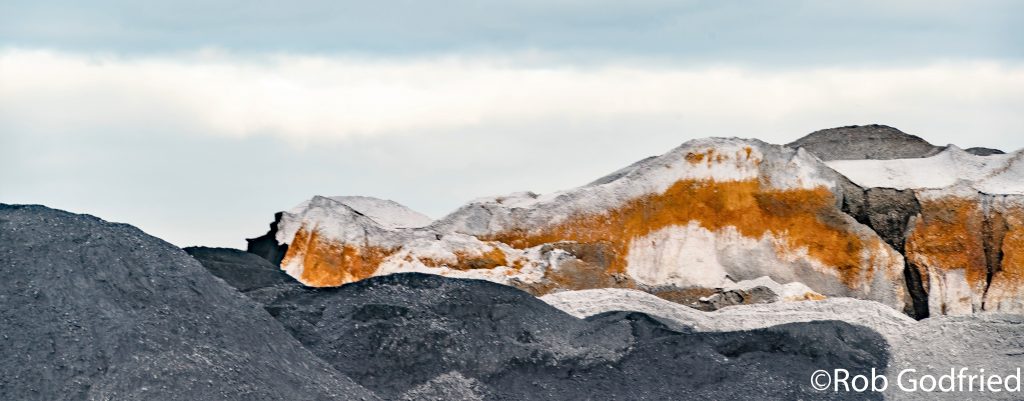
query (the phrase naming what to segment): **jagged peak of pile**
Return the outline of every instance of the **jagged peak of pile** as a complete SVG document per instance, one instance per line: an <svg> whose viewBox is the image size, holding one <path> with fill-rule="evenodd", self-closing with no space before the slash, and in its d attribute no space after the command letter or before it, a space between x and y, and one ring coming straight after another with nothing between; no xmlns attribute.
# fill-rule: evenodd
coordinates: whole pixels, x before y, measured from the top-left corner
<svg viewBox="0 0 1024 401"><path fill-rule="evenodd" d="M291 209L286 213L295 214L302 214L313 208L321 208L340 215L356 215L364 217L372 221L373 225L388 229L416 228L426 226L433 222L431 218L392 200L382 199L365 196L335 196L327 197L317 195L310 199L302 202Z"/></svg>
<svg viewBox="0 0 1024 401"><path fill-rule="evenodd" d="M392 200L363 196L333 196L327 198L338 202L370 218L383 227L394 229L401 228L414 228L428 226L434 219Z"/></svg>
<svg viewBox="0 0 1024 401"><path fill-rule="evenodd" d="M429 234L422 230L416 230L430 224L434 220L426 216L394 201L362 196L315 196L283 213L277 227L275 237L279 244L291 243L299 230L304 229L314 232L318 235L333 239L358 242L370 239L380 243L397 244ZM404 233L397 236L396 232Z"/></svg>

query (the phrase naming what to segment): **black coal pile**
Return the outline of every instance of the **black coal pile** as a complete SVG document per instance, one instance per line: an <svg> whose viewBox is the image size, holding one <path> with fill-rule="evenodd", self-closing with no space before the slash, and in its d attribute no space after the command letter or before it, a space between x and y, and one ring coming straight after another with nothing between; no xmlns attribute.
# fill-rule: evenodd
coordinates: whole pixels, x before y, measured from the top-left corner
<svg viewBox="0 0 1024 401"><path fill-rule="evenodd" d="M285 325L300 342L342 372L386 399L479 399L514 400L613 399L873 399L881 395L815 392L808 383L814 370L839 368L866 372L872 367L887 366L888 356L883 338L870 329L832 321L790 324L753 331L714 333L673 330L652 317L636 312L609 313L582 320L570 316L517 289L484 281L459 279L413 273L376 277L337 288L317 289L294 286L267 300L266 308Z"/></svg>
<svg viewBox="0 0 1024 401"><path fill-rule="evenodd" d="M228 248L188 247L183 250L197 260L213 274L222 279L233 287L243 292L283 284L291 285L297 282L282 270L265 259L252 253Z"/></svg>
<svg viewBox="0 0 1024 401"><path fill-rule="evenodd" d="M41 207L0 205L0 333L0 400L102 399L106 400L177 399L197 400L372 399L376 397L303 348L281 325L255 303L215 277L181 250L130 226Z"/></svg>

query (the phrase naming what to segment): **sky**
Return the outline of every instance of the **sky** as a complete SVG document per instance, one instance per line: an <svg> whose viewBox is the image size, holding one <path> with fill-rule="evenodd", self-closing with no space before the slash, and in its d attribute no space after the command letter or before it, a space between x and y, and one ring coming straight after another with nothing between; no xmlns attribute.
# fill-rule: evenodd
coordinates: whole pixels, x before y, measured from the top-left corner
<svg viewBox="0 0 1024 401"><path fill-rule="evenodd" d="M663 153L690 139L712 136L751 137L784 144L818 129L855 124L885 123L935 143L1020 149L1024 141L1024 1L565 1L223 1L178 0L173 2L8 0L0 3L0 202L39 204L131 224L179 246L200 245L245 248L244 238L264 234L273 215L315 195L363 195L391 199L438 219L473 198L527 190L542 193L579 186L644 157Z"/></svg>

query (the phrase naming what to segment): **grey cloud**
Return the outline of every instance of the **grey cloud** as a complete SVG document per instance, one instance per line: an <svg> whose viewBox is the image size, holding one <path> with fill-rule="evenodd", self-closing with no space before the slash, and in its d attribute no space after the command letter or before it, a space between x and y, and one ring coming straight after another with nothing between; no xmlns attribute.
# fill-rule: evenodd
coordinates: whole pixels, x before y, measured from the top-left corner
<svg viewBox="0 0 1024 401"><path fill-rule="evenodd" d="M211 45L236 51L407 54L450 52L498 52L540 49L582 59L617 57L632 55L690 61L787 65L913 62L924 60L971 58L1020 59L1024 54L1024 28L1013 19L1024 13L1024 3L1004 0L932 2L845 1L841 2L798 1L750 2L643 1L639 2L586 1L481 1L461 0L446 2L388 1L357 2L349 1L261 2L184 0L172 2L136 2L124 0L89 1L13 1L0 6L0 43L10 46L55 48L88 51L137 52L173 52Z"/></svg>

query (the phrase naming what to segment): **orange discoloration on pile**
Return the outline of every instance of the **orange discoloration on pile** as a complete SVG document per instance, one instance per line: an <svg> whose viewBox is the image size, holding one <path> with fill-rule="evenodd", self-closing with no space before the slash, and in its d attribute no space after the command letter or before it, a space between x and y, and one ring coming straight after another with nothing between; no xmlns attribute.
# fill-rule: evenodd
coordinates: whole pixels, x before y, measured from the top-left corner
<svg viewBox="0 0 1024 401"><path fill-rule="evenodd" d="M1011 280L1015 284L1015 288L1021 289L1024 284L1024 209L1017 208L1009 211L1005 214L1009 228L1005 236L1001 245L1002 257L1001 269L997 274L1001 275L1003 280Z"/></svg>
<svg viewBox="0 0 1024 401"><path fill-rule="evenodd" d="M297 231L294 239L289 246L288 252L282 262L282 266L286 266L296 258L301 258L303 269L300 279L305 285L317 287L337 286L370 277L374 274L384 259L393 254L395 250L371 246L357 247L347 244L339 244L323 238L316 230L309 230L303 227Z"/></svg>
<svg viewBox="0 0 1024 401"><path fill-rule="evenodd" d="M481 240L491 242L486 250L455 250L453 258L435 260L410 254L403 259L408 262L418 261L429 267L445 267L455 270L490 269L508 265L510 275L523 267L524 261L511 258L501 250L501 242L520 250L546 244L565 251L577 259L564 259L558 268L547 270L544 283L529 283L540 293L557 288L570 289L637 286L626 273L627 255L632 241L668 227L685 226L694 222L713 233L731 227L742 236L759 240L767 235L772 237L780 255L792 255L793 251L804 250L812 258L833 269L841 280L852 288L859 287L873 272L878 241L866 242L846 223L849 219L836 207L833 193L826 186L807 189L774 189L756 179L720 182L708 179L684 179L676 182L662 193L645 195L631 200L616 208L598 213L572 215L559 223L538 227L524 227L481 236ZM324 286L338 285L371 276L385 259L397 250L345 244L333 244L320 238L315 231L300 229L289 249L283 265L298 257L304 266L301 280L309 285ZM709 149L685 154L684 160L691 164L736 163L737 167L755 166L760 163L749 146L730 153ZM869 260L863 257L865 249L869 250Z"/></svg>
<svg viewBox="0 0 1024 401"><path fill-rule="evenodd" d="M541 286L534 286L542 293L548 293L558 289L570 289L574 290L598 288L636 288L636 283L625 274L604 274L608 271L609 263L617 259L616 246L612 244L603 242L589 243L567 242L556 242L543 245L541 249L542 255L547 255L555 250L564 252L570 257L558 259L557 265L545 272L545 283Z"/></svg>
<svg viewBox="0 0 1024 401"><path fill-rule="evenodd" d="M983 206L987 201L985 194L978 197L966 197L950 196L921 201L921 215L907 239L906 258L920 272L926 288L930 287L929 270L943 272L962 270L971 292L971 299L948 299L949 294L939 294L940 309L945 313L947 302L971 302L976 309L980 306L983 310L998 310L1002 302L1018 303L1024 283L1024 209L1018 206L1000 207L996 205Z"/></svg>
<svg viewBox="0 0 1024 401"><path fill-rule="evenodd" d="M695 221L710 232L733 226L744 237L758 238L768 233L785 242L786 252L805 247L810 256L836 269L846 284L853 286L862 269L862 251L865 246L861 238L842 225L843 217L834 205L834 195L826 188L781 190L761 187L756 179L741 181L718 182L710 180L680 180L662 193L640 197L605 213L574 215L557 224L535 230L512 230L488 236L488 240L500 241L517 248L526 248L559 241L574 241L587 244L606 243L611 246L615 258L609 261L605 274L620 274L625 272L629 244L636 238L643 237L665 227L686 225Z"/></svg>
<svg viewBox="0 0 1024 401"><path fill-rule="evenodd" d="M1000 215L1005 231L1000 243L996 245L1001 253L1001 262L997 270L993 274L990 291L1004 297L1012 295L1020 294L1024 285L1024 208L1014 207L1004 211Z"/></svg>
<svg viewBox="0 0 1024 401"><path fill-rule="evenodd" d="M757 159L752 155L753 151L752 147L745 147L741 150L735 152L732 156L712 148L710 148L702 152L689 152L684 156L684 160L693 165L698 165L703 162L709 167L715 164L722 164L731 160L738 165L744 164L747 162L752 162L756 165L760 164L761 160Z"/></svg>
<svg viewBox="0 0 1024 401"><path fill-rule="evenodd" d="M981 235L985 218L981 209L978 199L955 197L946 197L932 200L921 200L921 217L906 240L906 256L913 266L917 266L923 280L926 284L930 280L927 267L944 271L963 269L967 281L978 294L983 293L987 278L987 267L984 243Z"/></svg>
<svg viewBox="0 0 1024 401"><path fill-rule="evenodd" d="M416 257L422 264L429 267L439 267L444 266L454 270L491 269L501 266L509 266L510 264L506 255L499 247L492 247L491 249L480 254L477 254L465 251L454 251L455 261L438 260L426 257ZM521 260L517 266L521 268Z"/></svg>

